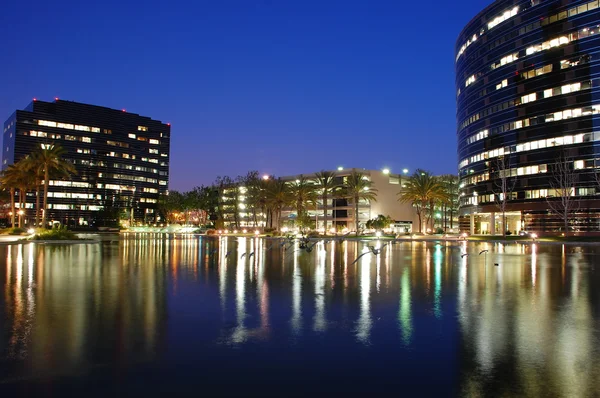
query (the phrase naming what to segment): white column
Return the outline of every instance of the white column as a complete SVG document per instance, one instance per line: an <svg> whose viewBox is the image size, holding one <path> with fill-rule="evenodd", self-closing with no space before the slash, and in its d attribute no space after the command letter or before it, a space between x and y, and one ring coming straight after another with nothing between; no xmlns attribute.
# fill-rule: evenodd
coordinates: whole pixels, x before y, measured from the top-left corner
<svg viewBox="0 0 600 398"><path fill-rule="evenodd" d="M496 234L495 221L495 212L491 212L490 215L490 235L494 235Z"/></svg>

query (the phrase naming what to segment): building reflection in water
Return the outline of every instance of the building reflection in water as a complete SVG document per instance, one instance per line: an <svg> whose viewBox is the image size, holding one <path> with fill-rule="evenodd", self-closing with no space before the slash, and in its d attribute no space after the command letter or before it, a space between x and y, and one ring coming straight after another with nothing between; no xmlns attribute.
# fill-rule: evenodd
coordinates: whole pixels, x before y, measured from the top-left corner
<svg viewBox="0 0 600 398"><path fill-rule="evenodd" d="M187 322L175 325L177 310L193 308L187 314L198 321L206 345L225 341L228 345L267 344L279 338L299 343L319 338L317 346L332 336L348 335L354 346L385 346L387 350L430 350L431 327L436 329L458 332L458 338L439 343L453 346L459 359L458 388L463 395L485 395L500 388L502 394L588 396L600 393L597 384L600 339L597 332L600 310L599 276L593 267L600 257L595 247L574 248L570 246L403 242L383 247L379 256L369 253L353 264L359 254L368 252L367 242L341 241L317 244L312 252L298 250L297 245L284 252L278 240L141 234L122 236L120 240L99 244L64 246L29 244L0 246L2 291L0 349L9 369L6 378L21 376L20 368L36 374L67 374L84 372L94 366L158 361L175 346L190 344L189 340L167 342L171 330L192 328ZM482 250L490 250L486 256L477 254ZM402 344L389 345L400 338ZM381 248L382 242L369 242Z"/></svg>

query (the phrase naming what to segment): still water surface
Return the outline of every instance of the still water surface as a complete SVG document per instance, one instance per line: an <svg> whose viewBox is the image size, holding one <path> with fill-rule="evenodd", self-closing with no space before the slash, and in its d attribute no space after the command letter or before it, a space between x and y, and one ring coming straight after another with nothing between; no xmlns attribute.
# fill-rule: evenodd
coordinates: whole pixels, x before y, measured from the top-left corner
<svg viewBox="0 0 600 398"><path fill-rule="evenodd" d="M593 246L532 245L443 242L407 242L384 246L380 255L366 254L353 264L354 258L368 250L365 242L320 242L311 253L281 249L277 240L246 238L222 238L131 235L96 244L72 245L47 245L33 244L0 246L0 392L17 396L200 395L318 396L351 393L420 396L600 396L600 277L595 265L600 264L600 250Z"/></svg>

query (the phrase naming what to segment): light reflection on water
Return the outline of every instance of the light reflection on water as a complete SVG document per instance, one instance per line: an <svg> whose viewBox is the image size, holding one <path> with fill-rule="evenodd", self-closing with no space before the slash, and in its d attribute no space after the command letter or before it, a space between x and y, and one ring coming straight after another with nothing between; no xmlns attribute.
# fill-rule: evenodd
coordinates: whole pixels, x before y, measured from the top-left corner
<svg viewBox="0 0 600 398"><path fill-rule="evenodd" d="M87 391L86 379L99 378L109 393L114 386L127 384L138 374L151 386L174 382L191 388L200 382L197 378L179 379L179 367L204 374L203 384L217 383L219 372L234 365L251 383L265 376L257 373L259 368L270 365L270 373L285 389L285 374L300 369L306 377L336 371L356 380L352 387L336 385L336 390L371 391L382 388L381 377L406 384L408 391L463 395L498 394L580 396L600 395L599 332L600 280L594 266L600 258L600 250L593 246L472 244L453 242L374 244L383 251L378 255L371 254L365 242L350 241L318 243L310 254L298 249L297 244L284 251L278 241L253 238L202 238L192 235L181 237L148 234L88 245L59 246L32 244L0 246L0 286L0 389L21 390L26 383L55 383L57 388L77 380L82 391ZM335 377L312 385L336 383ZM204 363L189 358L213 358ZM241 392L232 384L230 392Z"/></svg>

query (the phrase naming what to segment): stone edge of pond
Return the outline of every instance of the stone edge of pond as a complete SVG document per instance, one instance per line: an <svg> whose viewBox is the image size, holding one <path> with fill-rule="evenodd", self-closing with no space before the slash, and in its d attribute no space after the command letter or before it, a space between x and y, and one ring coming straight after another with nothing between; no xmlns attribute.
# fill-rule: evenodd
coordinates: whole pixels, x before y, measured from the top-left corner
<svg viewBox="0 0 600 398"><path fill-rule="evenodd" d="M87 239L75 240L31 240L22 239L18 240L5 242L0 242L0 245L7 245L26 244L30 243L45 244L70 244L68 245L75 244L92 244L101 243L101 240L91 240Z"/></svg>

